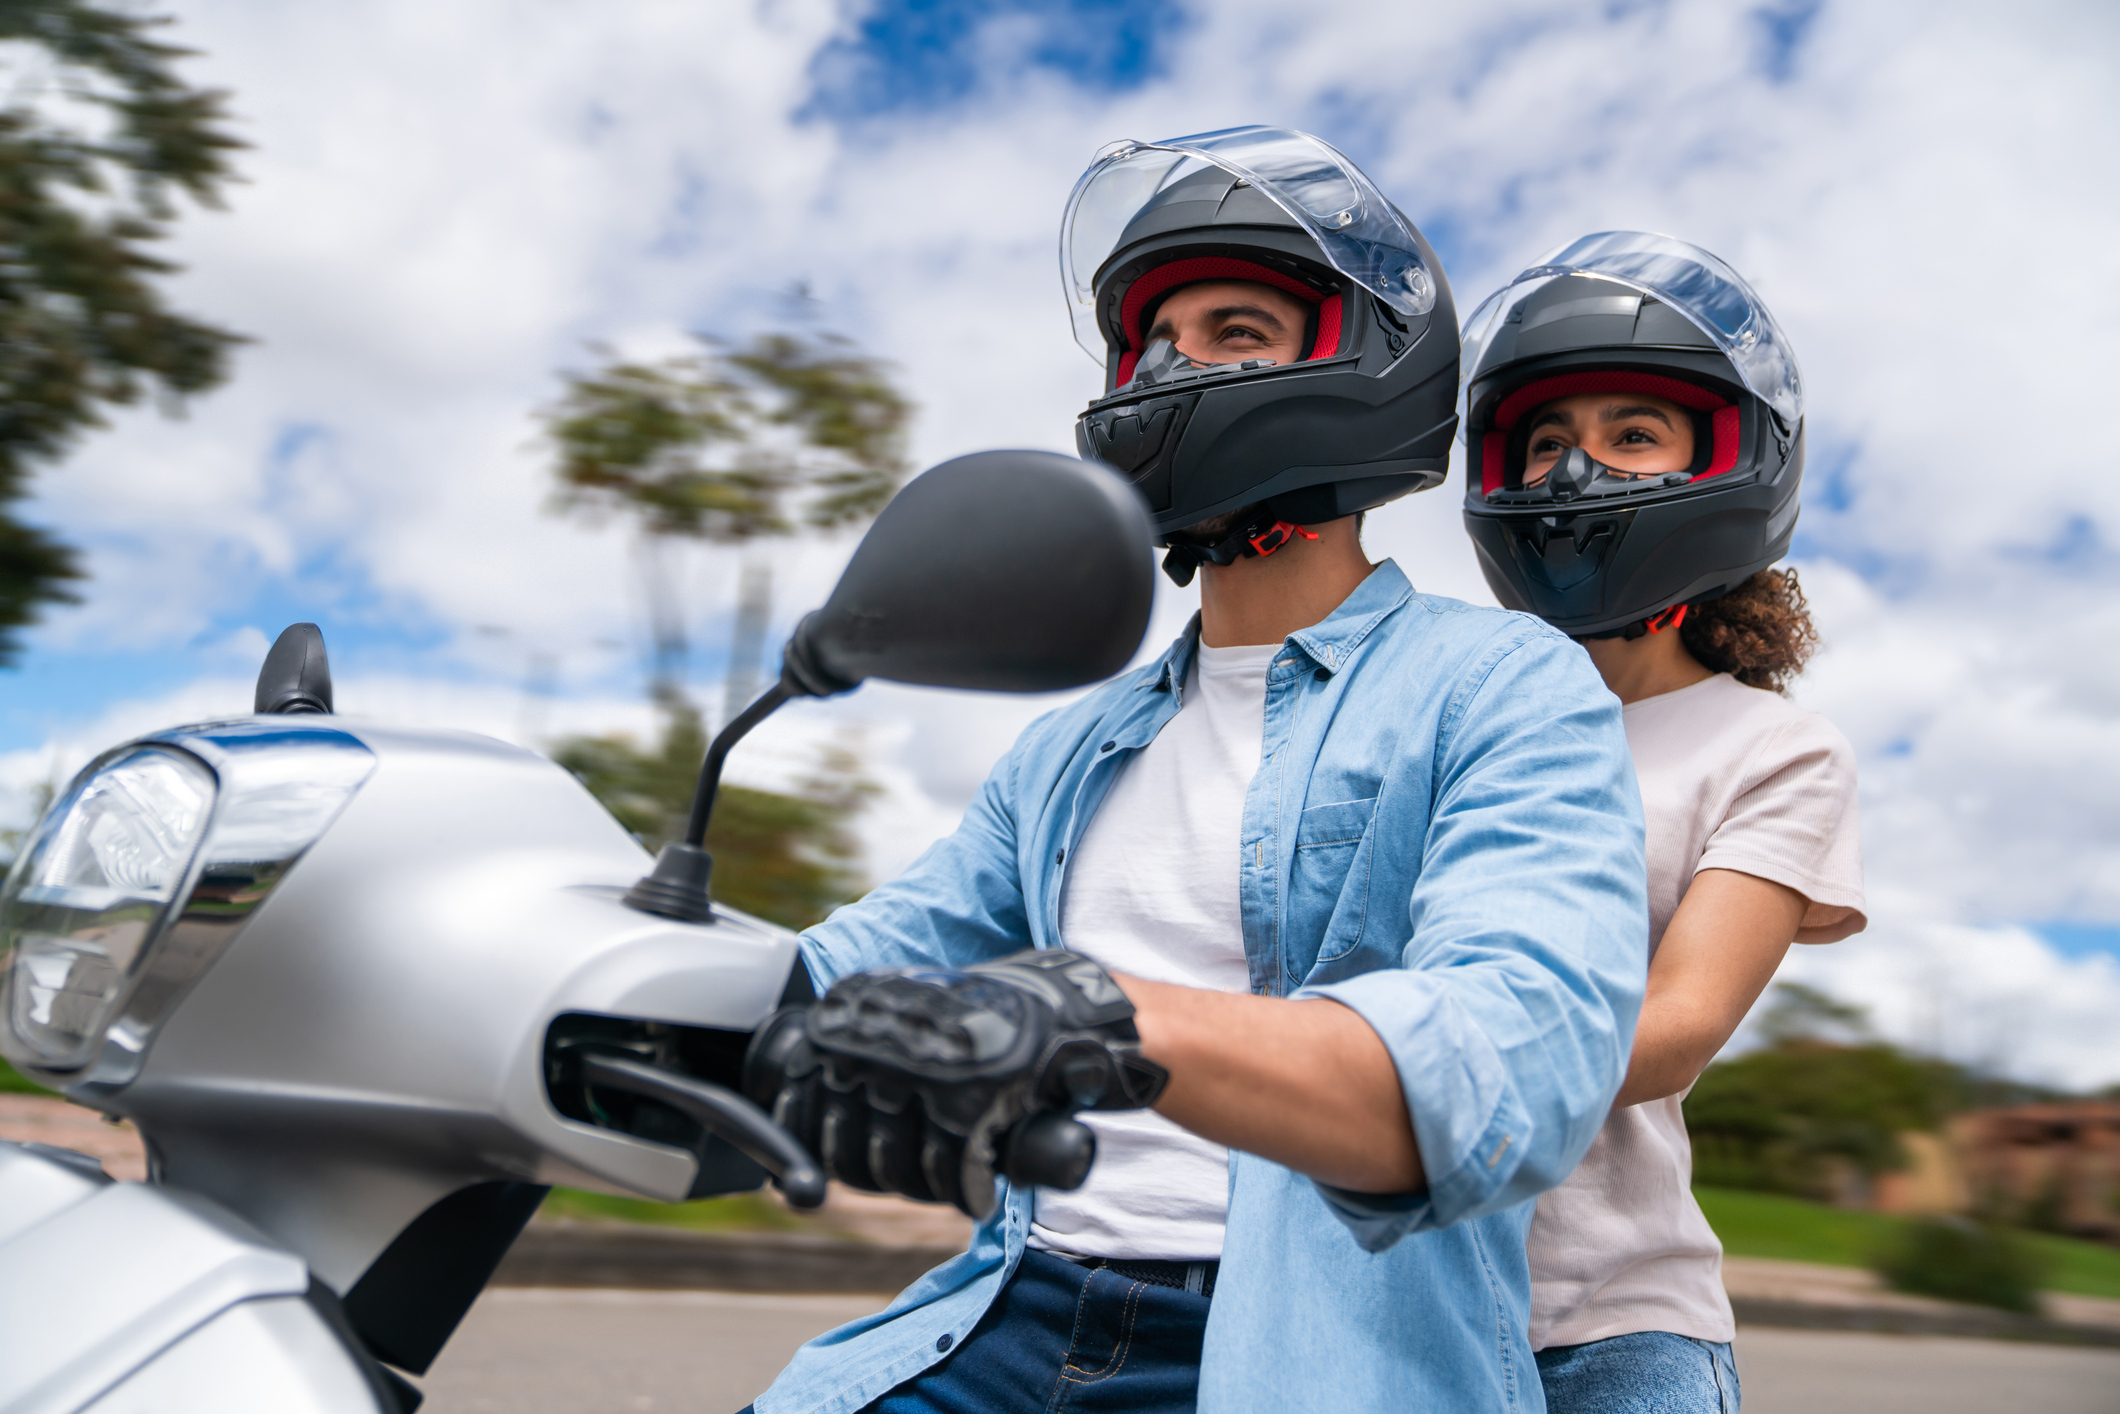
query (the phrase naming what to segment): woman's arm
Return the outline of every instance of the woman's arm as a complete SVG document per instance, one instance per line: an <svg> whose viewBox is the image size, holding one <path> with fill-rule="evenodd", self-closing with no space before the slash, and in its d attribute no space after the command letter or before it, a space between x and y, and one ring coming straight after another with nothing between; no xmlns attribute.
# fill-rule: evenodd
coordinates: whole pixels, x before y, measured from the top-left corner
<svg viewBox="0 0 2120 1414"><path fill-rule="evenodd" d="M1695 875L1662 938L1649 971L1647 992L1637 1028L1629 1070L1614 1107L1632 1105L1683 1092L1727 1041L1770 980L1794 939L1808 903L1795 889L1742 872L1710 868Z"/></svg>

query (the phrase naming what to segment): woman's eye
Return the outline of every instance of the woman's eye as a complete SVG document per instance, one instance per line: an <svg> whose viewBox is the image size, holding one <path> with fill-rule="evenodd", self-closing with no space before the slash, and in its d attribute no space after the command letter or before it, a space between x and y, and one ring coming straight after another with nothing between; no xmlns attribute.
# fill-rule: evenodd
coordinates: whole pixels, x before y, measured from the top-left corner
<svg viewBox="0 0 2120 1414"><path fill-rule="evenodd" d="M1550 437L1535 439L1530 448L1530 455L1535 457L1556 454L1566 449L1564 445L1557 439Z"/></svg>
<svg viewBox="0 0 2120 1414"><path fill-rule="evenodd" d="M1626 429L1617 441L1621 445L1656 445L1656 440L1653 434L1646 429L1636 427Z"/></svg>

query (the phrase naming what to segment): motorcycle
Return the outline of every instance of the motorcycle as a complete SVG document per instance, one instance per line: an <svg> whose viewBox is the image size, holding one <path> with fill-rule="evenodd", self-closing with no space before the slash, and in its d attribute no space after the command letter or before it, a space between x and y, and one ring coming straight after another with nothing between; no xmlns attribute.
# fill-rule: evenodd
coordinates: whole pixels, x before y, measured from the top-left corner
<svg viewBox="0 0 2120 1414"><path fill-rule="evenodd" d="M552 1184L676 1202L776 1185L798 1207L822 1202L826 1180L812 1156L743 1093L741 1066L754 1029L779 1007L811 997L794 934L711 901L705 831L729 749L785 701L848 691L866 679L1023 693L1074 688L1122 669L1143 637L1152 596L1149 521L1131 488L1103 469L1051 453L997 452L956 459L913 479L875 520L824 606L801 621L785 649L782 678L710 743L685 836L653 860L567 771L538 755L476 734L352 723L335 715L328 663L314 625L283 633L260 672L254 715L151 733L99 755L41 817L0 890L0 1054L38 1083L139 1128L149 1159L147 1182L113 1182L94 1159L41 1145L0 1143L0 1410L8 1414L176 1414L192 1410L411 1414L430 1366Z"/></svg>

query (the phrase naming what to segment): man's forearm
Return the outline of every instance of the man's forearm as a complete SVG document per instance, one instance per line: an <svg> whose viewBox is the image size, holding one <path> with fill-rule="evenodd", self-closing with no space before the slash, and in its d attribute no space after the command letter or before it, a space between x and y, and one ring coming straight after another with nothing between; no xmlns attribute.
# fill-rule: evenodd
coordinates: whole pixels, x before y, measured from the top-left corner
<svg viewBox="0 0 2120 1414"><path fill-rule="evenodd" d="M1170 1082L1155 1109L1186 1129L1223 1145L1259 1155L1334 1186L1368 1194L1417 1192L1426 1182L1397 1070L1380 1037L1355 1011L1329 1000L1290 1000L1190 988L1120 976L1117 980L1134 1002L1144 1053L1170 1071Z"/></svg>

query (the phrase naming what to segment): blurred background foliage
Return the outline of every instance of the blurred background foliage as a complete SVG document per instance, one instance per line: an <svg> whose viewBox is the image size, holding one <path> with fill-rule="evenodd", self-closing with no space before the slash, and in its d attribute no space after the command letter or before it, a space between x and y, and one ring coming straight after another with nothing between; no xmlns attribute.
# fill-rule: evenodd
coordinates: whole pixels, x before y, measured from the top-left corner
<svg viewBox="0 0 2120 1414"><path fill-rule="evenodd" d="M546 438L556 456L554 509L593 523L623 517L635 526L653 644L652 692L666 706L677 694L688 649L684 608L671 561L673 544L696 540L738 549L738 587L721 719L728 722L755 696L772 599L771 541L801 532L844 529L871 520L906 477L905 442L913 409L886 366L835 334L768 331L738 349L701 337L698 351L653 362L629 360L600 348L601 367L563 375L564 393L540 415Z"/></svg>
<svg viewBox="0 0 2120 1414"><path fill-rule="evenodd" d="M1943 1062L1913 1059L1878 1041L1851 1047L1803 1038L1791 1038L1707 1069L1685 1101L1686 1122L1693 1139L1696 1182L1830 1199L1836 1157L1869 1179L1905 1165L1899 1134L1934 1130L1944 1117L1954 1069Z"/></svg>
<svg viewBox="0 0 2120 1414"><path fill-rule="evenodd" d="M789 928L804 929L863 891L859 844L847 823L877 788L863 776L855 753L837 746L824 752L813 774L793 793L777 793L723 784L705 843L715 862L711 888L717 901ZM682 834L707 741L698 712L680 701L666 710L664 731L657 742L643 746L622 735L566 738L552 746L552 757L575 774L652 853Z"/></svg>
<svg viewBox="0 0 2120 1414"><path fill-rule="evenodd" d="M553 461L555 511L594 524L622 518L633 526L653 650L648 689L663 718L658 740L644 745L622 735L576 736L552 744L551 750L651 851L680 836L708 739L702 714L684 690L688 614L671 559L686 542L728 547L737 555L738 592L722 696L722 722L731 720L759 691L773 584L772 543L805 532L827 532L861 525L882 508L906 476L905 440L913 409L888 367L835 334L775 330L736 346L701 337L696 351L656 361L631 360L601 349L599 367L563 374L563 393L539 415ZM715 862L712 891L720 902L792 928L807 927L862 891L858 842L847 823L874 791L852 749L831 747L792 793L723 785L705 843Z"/></svg>
<svg viewBox="0 0 2120 1414"><path fill-rule="evenodd" d="M1911 1167L1908 1135L1941 1134L1956 1116L2077 1098L1991 1076L1973 1068L1904 1051L1878 1039L1863 1011L1799 983L1777 984L1753 1029L1760 1045L1708 1067L1683 1102L1693 1144L1695 1193L1729 1255L1869 1267L1893 1289L2024 1313L2037 1312L2042 1287L2107 1298L2120 1297L2120 1249L2061 1234L2058 1192L2048 1211L1975 1186L1969 1212L1901 1215L1874 1210L1878 1178Z"/></svg>
<svg viewBox="0 0 2120 1414"><path fill-rule="evenodd" d="M84 577L74 550L15 514L36 466L60 459L84 431L103 424L105 408L134 404L151 392L167 411L224 380L237 335L171 311L157 283L178 268L151 248L172 229L178 193L203 206L219 206L221 186L232 179L229 155L244 145L226 130L225 93L186 86L173 66L189 52L152 37L169 20L89 0L6 0L0 7L0 76L8 92L0 114L0 666L19 651L19 630L34 621L41 605L75 600L68 583Z"/></svg>
<svg viewBox="0 0 2120 1414"><path fill-rule="evenodd" d="M1693 1143L1696 1184L1777 1193L1823 1201L1848 1201L1848 1189L1907 1166L1902 1134L1936 1132L1950 1116L1971 1110L2067 1098L2063 1092L2002 1080L1954 1062L1911 1054L1876 1038L1863 1012L1800 983L1776 984L1755 1030L1765 1045L1708 1066L1684 1100L1684 1114Z"/></svg>
<svg viewBox="0 0 2120 1414"><path fill-rule="evenodd" d="M1895 1290L1982 1305L2034 1315L2041 1310L2040 1292L2051 1278L2053 1264L2047 1255L2006 1228L1953 1214L1906 1221L1881 1244L1872 1261L1876 1269Z"/></svg>

